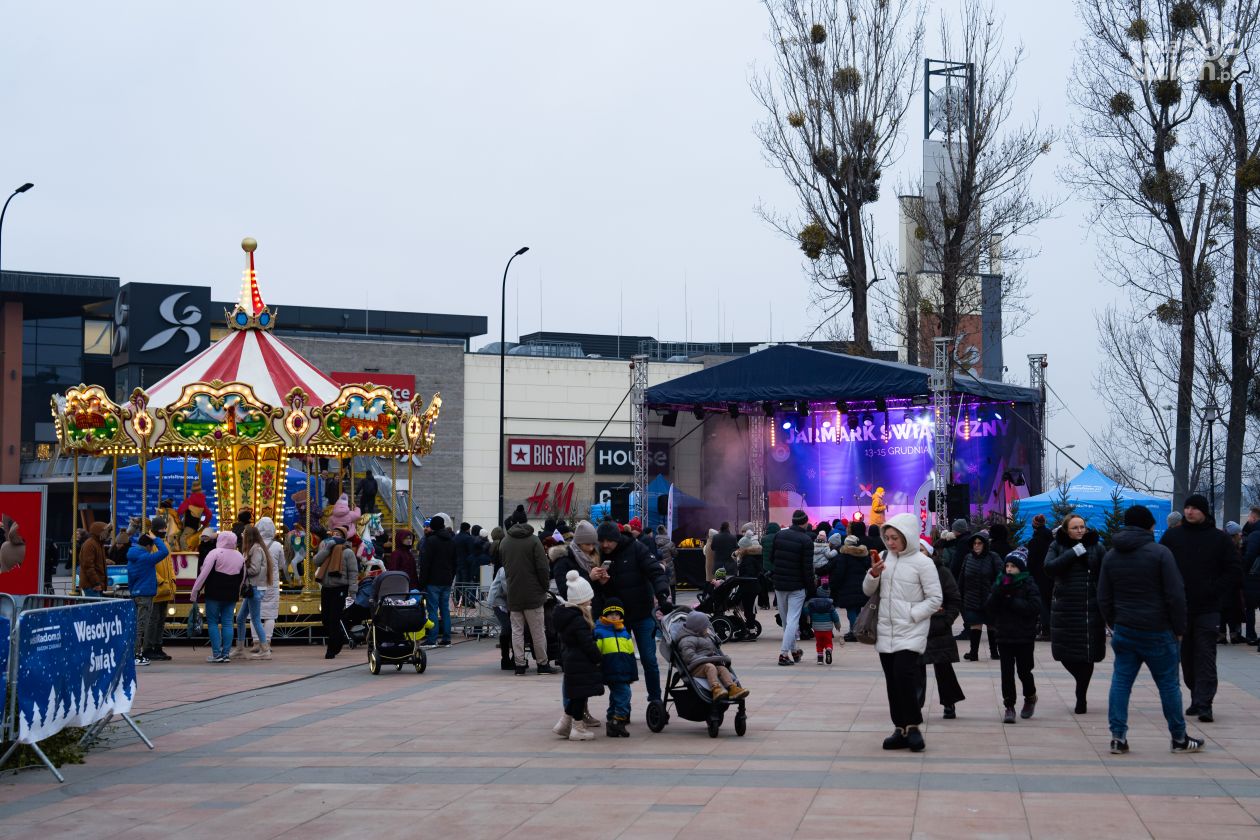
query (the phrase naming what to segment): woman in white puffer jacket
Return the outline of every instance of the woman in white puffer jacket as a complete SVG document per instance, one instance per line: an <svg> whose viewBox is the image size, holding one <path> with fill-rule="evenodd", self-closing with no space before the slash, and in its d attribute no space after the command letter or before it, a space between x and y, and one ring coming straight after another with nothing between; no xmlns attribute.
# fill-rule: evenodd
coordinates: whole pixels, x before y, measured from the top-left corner
<svg viewBox="0 0 1260 840"><path fill-rule="evenodd" d="M263 517L255 524L265 547L268 570L266 577L267 584L262 593L260 614L263 624L265 637L261 642L258 650L250 654L251 659L269 660L272 656L271 642L279 609L281 575L285 565L282 545L276 539L276 526L271 518Z"/></svg>
<svg viewBox="0 0 1260 840"><path fill-rule="evenodd" d="M918 752L926 747L919 728L923 721L918 699L920 667L919 658L925 649L932 615L942 608L943 596L938 574L932 559L919 551L920 521L917 516L908 513L895 516L880 529L887 551L872 566L863 582L864 594L879 597L876 649L884 671L891 717L897 730L882 743L885 750L907 749Z"/></svg>

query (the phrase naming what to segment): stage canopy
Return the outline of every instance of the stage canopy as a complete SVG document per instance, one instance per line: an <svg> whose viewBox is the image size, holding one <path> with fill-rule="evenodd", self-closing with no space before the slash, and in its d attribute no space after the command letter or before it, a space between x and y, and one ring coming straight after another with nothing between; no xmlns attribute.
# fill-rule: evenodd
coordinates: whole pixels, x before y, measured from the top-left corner
<svg viewBox="0 0 1260 840"><path fill-rule="evenodd" d="M1135 505L1144 505L1152 511L1156 520L1155 533L1157 540L1166 529L1166 519L1171 510L1170 500L1153 496L1121 486L1104 475L1091 464L1069 481L1067 488L1068 498L1075 506L1074 512L1084 517L1089 527L1098 531L1104 527L1106 513L1112 509L1112 494L1118 487L1122 509ZM1026 529L1022 536L1026 538L1031 534L1031 518L1039 513L1046 516L1048 525L1052 528L1056 525L1051 507L1060 496L1057 489L1019 501L1019 516L1028 519Z"/></svg>
<svg viewBox="0 0 1260 840"><path fill-rule="evenodd" d="M881 398L929 395L929 369L900 363L852 356L791 345L777 345L647 389L646 404L655 407L683 407L712 404L799 401L873 400ZM1034 404L1040 402L1040 395L1032 389L956 374L954 392L990 401Z"/></svg>

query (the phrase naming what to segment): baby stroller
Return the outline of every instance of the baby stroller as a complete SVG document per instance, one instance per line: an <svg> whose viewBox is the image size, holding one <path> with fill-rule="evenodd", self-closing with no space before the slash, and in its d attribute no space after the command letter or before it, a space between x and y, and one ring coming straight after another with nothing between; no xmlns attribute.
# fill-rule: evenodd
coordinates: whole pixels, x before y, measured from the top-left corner
<svg viewBox="0 0 1260 840"><path fill-rule="evenodd" d="M679 716L687 720L706 723L709 736L716 739L727 710L737 705L733 728L738 736L744 736L747 730L747 718L744 699L734 700L713 700L708 682L690 675L677 649L676 640L691 608L679 607L658 620L658 647L660 656L668 661L663 704L649 704L647 711L647 726L654 732L661 732L669 721L668 706L672 701Z"/></svg>
<svg viewBox="0 0 1260 840"><path fill-rule="evenodd" d="M371 602L371 615L369 619L367 636L369 668L373 674L379 674L384 663L393 663L399 672L408 663L413 665L417 673L423 673L427 666L427 655L419 644L433 624L429 621L423 598L410 592L409 578L404 571L383 572L377 579Z"/></svg>
<svg viewBox="0 0 1260 840"><path fill-rule="evenodd" d="M701 591L696 609L710 616L713 629L719 642L734 641L751 641L757 639L763 630L760 622L754 619L750 624L745 621L740 609L745 595L749 592L760 593L762 584L759 578L749 577L727 577L714 586L707 586Z"/></svg>

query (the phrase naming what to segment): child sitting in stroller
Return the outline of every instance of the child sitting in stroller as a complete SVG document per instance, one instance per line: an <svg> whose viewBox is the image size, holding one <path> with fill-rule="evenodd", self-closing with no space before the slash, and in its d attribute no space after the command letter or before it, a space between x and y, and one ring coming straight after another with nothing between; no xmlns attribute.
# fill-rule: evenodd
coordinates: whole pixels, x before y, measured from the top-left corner
<svg viewBox="0 0 1260 840"><path fill-rule="evenodd" d="M714 700L727 699L734 701L747 696L751 692L741 686L729 669L732 660L723 654L712 632L709 617L696 609L688 614L678 635L677 648L679 654L690 675L708 681Z"/></svg>

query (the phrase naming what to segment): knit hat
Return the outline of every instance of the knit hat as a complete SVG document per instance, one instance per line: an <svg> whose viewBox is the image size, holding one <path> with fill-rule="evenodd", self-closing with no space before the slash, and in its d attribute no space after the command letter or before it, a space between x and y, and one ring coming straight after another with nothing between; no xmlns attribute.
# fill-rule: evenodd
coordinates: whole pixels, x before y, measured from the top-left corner
<svg viewBox="0 0 1260 840"><path fill-rule="evenodd" d="M957 518L951 525L951 529L956 533L962 533L967 531L968 527L967 521L961 518Z"/></svg>
<svg viewBox="0 0 1260 840"><path fill-rule="evenodd" d="M808 524L808 515L803 510L797 509L792 516L792 526L803 526Z"/></svg>
<svg viewBox="0 0 1260 840"><path fill-rule="evenodd" d="M1204 513L1205 517L1211 517L1212 513L1208 499L1201 494L1193 494L1184 501L1183 508L1195 508Z"/></svg>
<svg viewBox="0 0 1260 840"><path fill-rule="evenodd" d="M615 541L619 539L621 535L621 531L619 527L615 522L605 521L600 524L597 529L597 539L600 541Z"/></svg>
<svg viewBox="0 0 1260 840"><path fill-rule="evenodd" d="M566 601L569 605L575 606L588 603L593 600L594 595L592 585L582 577L577 570L573 569L568 572L566 576L567 597Z"/></svg>
<svg viewBox="0 0 1260 840"><path fill-rule="evenodd" d="M1046 526L1046 517L1042 514L1038 514L1033 517L1033 525L1037 527Z"/></svg>
<svg viewBox="0 0 1260 840"><path fill-rule="evenodd" d="M1014 564L1019 568L1021 572L1026 572L1028 568L1028 554L1027 549L1021 546L1008 554L1005 559L1006 563Z"/></svg>
<svg viewBox="0 0 1260 840"><path fill-rule="evenodd" d="M605 605L600 614L606 616L612 613L618 613L624 616L625 612L624 606L620 600L616 598L609 598L605 600Z"/></svg>
<svg viewBox="0 0 1260 840"><path fill-rule="evenodd" d="M841 533L837 532L830 535L828 539L828 544L834 548L838 548L845 544L846 544L848 538ZM854 539L856 543L856 538L854 538Z"/></svg>
<svg viewBox="0 0 1260 840"><path fill-rule="evenodd" d="M742 549L747 549L759 544L760 543L748 535L744 535L738 542L738 547Z"/></svg>
<svg viewBox="0 0 1260 840"><path fill-rule="evenodd" d="M708 633L711 628L710 620L708 615L698 610L694 610L689 613L684 621L684 627L691 633L697 635L703 635Z"/></svg>
<svg viewBox="0 0 1260 840"><path fill-rule="evenodd" d="M1152 512L1146 507L1142 505L1134 505L1126 509L1124 516L1124 524L1127 526L1138 527L1144 529L1151 529L1155 524L1155 518Z"/></svg>
<svg viewBox="0 0 1260 840"><path fill-rule="evenodd" d="M643 531L642 520L638 517L634 517L629 520L626 526L632 530Z"/></svg>
<svg viewBox="0 0 1260 840"><path fill-rule="evenodd" d="M505 536L503 528L500 526L495 526L491 531L491 540L502 540Z"/></svg>
<svg viewBox="0 0 1260 840"><path fill-rule="evenodd" d="M1227 535L1232 536L1238 536L1241 532L1241 528L1238 523L1231 521L1226 523L1224 530Z"/></svg>
<svg viewBox="0 0 1260 840"><path fill-rule="evenodd" d="M431 518L429 525L430 529L434 531L441 531L445 529L445 519L440 515L436 515Z"/></svg>
<svg viewBox="0 0 1260 840"><path fill-rule="evenodd" d="M580 544L595 544L598 540L595 526L586 520L582 520L577 525L574 534L573 542Z"/></svg>
<svg viewBox="0 0 1260 840"><path fill-rule="evenodd" d="M755 534L755 527L752 522L748 522L741 525L740 529L740 533L747 534L751 532Z"/></svg>
<svg viewBox="0 0 1260 840"><path fill-rule="evenodd" d="M855 535L851 535L843 539L843 545L855 547L860 546L862 543L861 539Z"/></svg>
<svg viewBox="0 0 1260 840"><path fill-rule="evenodd" d="M856 519L851 521L848 527L848 533L861 539L867 535L867 527L864 522Z"/></svg>
<svg viewBox="0 0 1260 840"><path fill-rule="evenodd" d="M1182 522L1184 518L1182 513L1178 511L1172 511L1167 515L1166 520L1167 527L1171 528L1179 526Z"/></svg>

